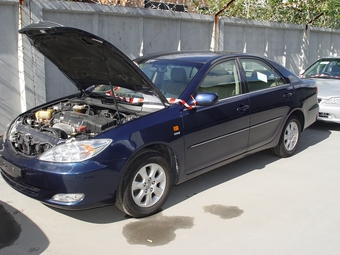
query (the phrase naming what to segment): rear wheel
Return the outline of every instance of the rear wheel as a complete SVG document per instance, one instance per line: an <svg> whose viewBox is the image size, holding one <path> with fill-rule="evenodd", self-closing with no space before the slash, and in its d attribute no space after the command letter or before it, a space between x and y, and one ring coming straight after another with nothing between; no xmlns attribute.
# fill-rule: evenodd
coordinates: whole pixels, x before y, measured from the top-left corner
<svg viewBox="0 0 340 255"><path fill-rule="evenodd" d="M170 191L172 180L171 172L169 163L163 155L155 151L149 150L145 150L140 153L128 164L118 187L116 203L117 207L125 213L133 217L144 217L158 212L163 204L166 200Z"/></svg>
<svg viewBox="0 0 340 255"><path fill-rule="evenodd" d="M288 157L292 156L295 152L300 138L301 129L301 125L300 122L297 117L293 116L291 116L286 123L282 133L281 136L280 140L277 146L272 149L273 153L280 157Z"/></svg>

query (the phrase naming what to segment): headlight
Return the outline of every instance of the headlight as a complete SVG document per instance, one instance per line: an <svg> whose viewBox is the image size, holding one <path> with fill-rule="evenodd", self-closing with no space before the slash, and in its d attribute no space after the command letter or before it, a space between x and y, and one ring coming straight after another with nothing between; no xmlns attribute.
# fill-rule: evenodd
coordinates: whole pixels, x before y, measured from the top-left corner
<svg viewBox="0 0 340 255"><path fill-rule="evenodd" d="M91 140L77 141L67 143L54 147L39 156L39 160L53 162L58 162L62 163L67 162L80 162L86 160L95 156L105 149L112 141L111 139L95 139Z"/></svg>
<svg viewBox="0 0 340 255"><path fill-rule="evenodd" d="M327 99L323 99L323 103L326 104L340 104L340 97L334 97Z"/></svg>

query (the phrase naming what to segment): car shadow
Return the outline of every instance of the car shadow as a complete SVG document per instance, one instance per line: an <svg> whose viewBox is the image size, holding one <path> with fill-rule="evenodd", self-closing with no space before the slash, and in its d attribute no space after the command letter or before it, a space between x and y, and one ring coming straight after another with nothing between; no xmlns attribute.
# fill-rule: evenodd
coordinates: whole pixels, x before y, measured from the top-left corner
<svg viewBox="0 0 340 255"><path fill-rule="evenodd" d="M303 131L300 138L299 146L296 153L298 153L307 149L307 148L312 146L326 139L330 136L332 130L333 131L340 131L340 125L337 125L333 123L327 123L317 122L312 125Z"/></svg>
<svg viewBox="0 0 340 255"><path fill-rule="evenodd" d="M177 186L173 187L168 199L162 208L164 210L184 201L193 196L220 184L241 176L251 171L264 169L267 165L281 159L268 150L265 150L242 159L192 179ZM68 211L56 209L52 209L70 217L80 220L93 223L102 224L111 223L124 220L131 217L125 215L114 206L107 206L109 207L98 208L81 211ZM300 143L296 155L309 147L313 146L326 139L330 136L331 132L330 130L340 131L340 124L339 127L332 125L323 125L319 123L315 123L303 132L300 139Z"/></svg>
<svg viewBox="0 0 340 255"><path fill-rule="evenodd" d="M49 240L41 229L23 213L15 208L0 200L0 254L23 254L30 253L34 254L37 253L41 254L46 250L49 245ZM16 241L20 239L20 245L15 245Z"/></svg>
<svg viewBox="0 0 340 255"><path fill-rule="evenodd" d="M112 205L108 206L97 208L85 210L81 210L73 211L63 210L47 206L48 207L52 210L53 210L62 214L76 219L79 220L91 223L100 224L104 224L117 222L130 218L129 216L122 213L116 206Z"/></svg>
<svg viewBox="0 0 340 255"><path fill-rule="evenodd" d="M317 130L318 130L322 132L327 130L334 131L340 131L340 124L334 123L329 123L325 122L317 121L306 130L310 129Z"/></svg>

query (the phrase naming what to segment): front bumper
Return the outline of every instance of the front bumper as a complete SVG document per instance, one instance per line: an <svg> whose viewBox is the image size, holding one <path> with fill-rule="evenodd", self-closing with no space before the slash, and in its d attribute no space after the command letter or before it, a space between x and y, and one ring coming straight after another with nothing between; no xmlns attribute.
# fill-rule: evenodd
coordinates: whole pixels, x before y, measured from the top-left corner
<svg viewBox="0 0 340 255"><path fill-rule="evenodd" d="M340 125L340 105L331 105L320 104L319 107L319 114L317 120L326 122L339 123Z"/></svg>
<svg viewBox="0 0 340 255"><path fill-rule="evenodd" d="M117 184L117 173L103 165L93 162L82 162L82 164L53 164L46 162L40 162L36 160L34 169L23 165L14 164L9 161L0 154L0 168L2 177L11 187L19 192L53 207L70 210L77 210L86 209L103 206L115 203L115 192ZM52 200L53 196L60 193L67 194L81 193L85 195L84 199L75 203L66 203Z"/></svg>

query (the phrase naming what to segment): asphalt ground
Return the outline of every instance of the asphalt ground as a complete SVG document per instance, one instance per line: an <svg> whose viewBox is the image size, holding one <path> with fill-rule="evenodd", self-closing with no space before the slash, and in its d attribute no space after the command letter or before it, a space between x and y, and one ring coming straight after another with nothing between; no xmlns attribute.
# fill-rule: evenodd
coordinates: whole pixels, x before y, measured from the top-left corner
<svg viewBox="0 0 340 255"><path fill-rule="evenodd" d="M316 123L302 133L298 151L293 157L284 159L277 158L269 151L264 151L223 167L173 188L168 200L159 214L143 219L128 218L113 206L83 211L63 211L50 208L13 190L0 178L0 254L116 254L255 254L285 254L327 255L340 254L340 125L323 123Z"/></svg>

